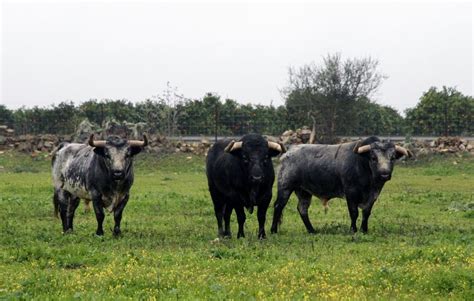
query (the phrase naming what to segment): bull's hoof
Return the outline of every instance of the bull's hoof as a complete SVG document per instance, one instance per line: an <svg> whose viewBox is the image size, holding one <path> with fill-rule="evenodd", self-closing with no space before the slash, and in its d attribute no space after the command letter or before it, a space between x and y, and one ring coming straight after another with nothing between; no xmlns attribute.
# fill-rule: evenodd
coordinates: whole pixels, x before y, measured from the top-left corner
<svg viewBox="0 0 474 301"><path fill-rule="evenodd" d="M63 231L63 235L72 234L73 233L73 229L71 228L68 229Z"/></svg>
<svg viewBox="0 0 474 301"><path fill-rule="evenodd" d="M104 235L104 231L102 229L101 231L97 230L95 234L97 236L103 236Z"/></svg>
<svg viewBox="0 0 474 301"><path fill-rule="evenodd" d="M307 229L307 232L310 234L316 234L317 233L315 229L313 228L309 229Z"/></svg>
<svg viewBox="0 0 474 301"><path fill-rule="evenodd" d="M271 230L271 234L276 234L278 232L277 227L272 227Z"/></svg>
<svg viewBox="0 0 474 301"><path fill-rule="evenodd" d="M114 237L122 236L121 235L122 233L120 229L116 230L114 229L113 233Z"/></svg>
<svg viewBox="0 0 474 301"><path fill-rule="evenodd" d="M243 232L241 233L239 232L237 236L237 238L244 238L245 236Z"/></svg>
<svg viewBox="0 0 474 301"><path fill-rule="evenodd" d="M266 235L264 232L263 234L259 234L258 237L259 240L265 240L266 239Z"/></svg>

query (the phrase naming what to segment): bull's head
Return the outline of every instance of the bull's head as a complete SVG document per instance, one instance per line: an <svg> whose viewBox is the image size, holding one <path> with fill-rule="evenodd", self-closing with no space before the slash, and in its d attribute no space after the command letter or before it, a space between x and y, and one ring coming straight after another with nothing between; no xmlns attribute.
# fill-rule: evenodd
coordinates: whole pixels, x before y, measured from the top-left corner
<svg viewBox="0 0 474 301"><path fill-rule="evenodd" d="M233 139L226 147L224 151L240 157L243 167L247 172L249 182L256 184L261 183L265 178L265 171L268 166L272 166L271 158L287 151L286 150L283 144L278 143L265 140L261 135L254 134L250 134L244 136L241 140L236 142Z"/></svg>
<svg viewBox="0 0 474 301"><path fill-rule="evenodd" d="M369 164L373 178L384 182L390 180L395 160L401 158L402 156L411 157L414 155L408 150L391 142L381 142L377 137L372 137L363 141L359 141L354 147L353 151L358 154L365 157L369 160Z"/></svg>
<svg viewBox="0 0 474 301"><path fill-rule="evenodd" d="M89 139L88 144L92 147L94 147L94 152L102 158L103 158L106 165L113 179L117 181L123 180L128 173L132 164L133 155L134 156L142 151L144 147L148 145L148 140L146 135L143 136L143 141L135 140L128 140L115 136L110 136L105 140L94 140L94 135L92 134Z"/></svg>

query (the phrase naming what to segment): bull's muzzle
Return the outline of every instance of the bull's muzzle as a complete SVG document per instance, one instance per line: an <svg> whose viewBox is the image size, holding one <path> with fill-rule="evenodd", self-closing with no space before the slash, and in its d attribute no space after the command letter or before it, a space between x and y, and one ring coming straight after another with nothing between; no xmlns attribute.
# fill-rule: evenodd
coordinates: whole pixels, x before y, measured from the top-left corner
<svg viewBox="0 0 474 301"><path fill-rule="evenodd" d="M251 181L254 183L261 183L263 180L263 176L251 176Z"/></svg>
<svg viewBox="0 0 474 301"><path fill-rule="evenodd" d="M113 171L112 172L112 176L114 180L122 180L124 178L125 174L123 171L119 170L115 170Z"/></svg>
<svg viewBox="0 0 474 301"><path fill-rule="evenodd" d="M391 174L389 173L382 173L384 174L380 174L380 179L383 181L389 181L391 178Z"/></svg>

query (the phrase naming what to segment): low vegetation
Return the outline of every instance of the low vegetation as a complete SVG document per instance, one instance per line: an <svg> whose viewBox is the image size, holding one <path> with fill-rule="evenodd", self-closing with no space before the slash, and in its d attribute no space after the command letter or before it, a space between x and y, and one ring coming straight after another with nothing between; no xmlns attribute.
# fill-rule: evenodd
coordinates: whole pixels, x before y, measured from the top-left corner
<svg viewBox="0 0 474 301"><path fill-rule="evenodd" d="M203 157L179 155L164 156L139 155L136 163L136 181L129 204L125 210L122 226L123 235L117 239L112 236L113 217L107 214L105 222L106 235L101 239L93 235L96 225L94 213L83 213L83 205L78 208L74 234L62 235L60 221L52 215L52 188L47 157L38 156L34 159L22 154L4 152L0 157L0 299L60 298L109 299L316 299L457 299L474 300L474 156L436 156L409 163L399 163L374 208L368 235L349 233L349 218L344 200L331 200L329 212L325 215L319 201L314 200L310 212L318 234L308 235L296 211L296 199L290 199L280 232L262 241L257 240L258 225L255 214L248 215L245 239L236 239L237 224L233 215L233 239L216 240L217 229L211 201L207 189ZM271 220L272 209L267 218Z"/></svg>

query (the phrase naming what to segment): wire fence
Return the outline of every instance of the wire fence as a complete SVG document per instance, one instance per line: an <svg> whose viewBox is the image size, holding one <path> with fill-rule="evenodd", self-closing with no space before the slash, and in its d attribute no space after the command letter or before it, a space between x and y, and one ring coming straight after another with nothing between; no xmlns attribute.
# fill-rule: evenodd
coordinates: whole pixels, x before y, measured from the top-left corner
<svg viewBox="0 0 474 301"><path fill-rule="evenodd" d="M343 112L331 117L313 111L306 105L287 107L283 106L239 105L217 101L211 104L199 103L188 105L169 106L153 102L142 105L130 105L126 103L116 109L99 104L88 110L74 105L44 109L19 110L6 117L0 114L0 125L5 124L14 129L17 135L28 134L72 134L77 131L82 121L87 119L97 128L104 128L110 120L127 126L139 123L146 132L160 134L169 137L235 137L250 133L259 133L272 136L279 136L287 130L297 130L305 127L310 130L315 129L317 137L323 139L340 136L367 136L372 135L397 137L414 136L440 136L446 134L452 136L474 136L474 116L452 116L446 120L431 120L433 127L426 126L426 120L408 120L397 113L375 111L353 110L346 114ZM419 124L424 126L422 131L417 128Z"/></svg>

